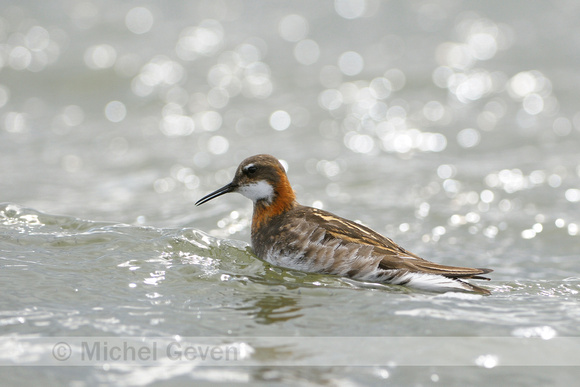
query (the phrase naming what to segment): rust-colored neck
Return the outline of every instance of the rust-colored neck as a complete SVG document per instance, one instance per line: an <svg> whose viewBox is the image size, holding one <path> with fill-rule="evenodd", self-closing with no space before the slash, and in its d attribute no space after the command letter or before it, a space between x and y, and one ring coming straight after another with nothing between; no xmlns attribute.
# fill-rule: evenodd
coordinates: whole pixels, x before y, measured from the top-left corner
<svg viewBox="0 0 580 387"><path fill-rule="evenodd" d="M272 202L268 202L264 200L259 201L254 204L254 209L252 223L252 232L255 232L263 226L273 217L281 214L293 208L296 204L296 199L295 194L290 184L286 175L283 171L280 171L280 177L274 188L274 196Z"/></svg>

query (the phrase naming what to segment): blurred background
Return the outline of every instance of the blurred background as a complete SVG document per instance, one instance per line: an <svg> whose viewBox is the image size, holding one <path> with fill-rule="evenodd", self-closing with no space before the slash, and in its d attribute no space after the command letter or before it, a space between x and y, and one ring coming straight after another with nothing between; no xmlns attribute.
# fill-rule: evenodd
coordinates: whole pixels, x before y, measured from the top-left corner
<svg viewBox="0 0 580 387"><path fill-rule="evenodd" d="M300 201L359 218L374 225L413 223L413 214L423 219L432 207L457 207L444 215L452 226L471 224L492 238L503 231L498 218L528 210L527 223L516 230L530 236L546 222L557 224L571 235L578 234L578 216L569 212L580 200L580 115L579 111L580 5L574 1L535 2L394 1L358 0L272 2L231 0L154 2L68 1L0 3L0 199L45 211L94 219L160 226L216 226L216 215L232 228L229 233L245 230L250 204L242 198L222 198L202 208L194 208L193 201L229 181L239 161L252 154L270 153L285 161ZM479 227L482 214L496 211L491 228Z"/></svg>

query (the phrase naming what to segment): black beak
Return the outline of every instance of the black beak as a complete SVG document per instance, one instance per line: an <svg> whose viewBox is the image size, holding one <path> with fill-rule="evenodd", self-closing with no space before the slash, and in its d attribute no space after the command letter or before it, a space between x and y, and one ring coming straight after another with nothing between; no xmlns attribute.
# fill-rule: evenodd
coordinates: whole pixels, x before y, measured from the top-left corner
<svg viewBox="0 0 580 387"><path fill-rule="evenodd" d="M205 196L199 200L195 203L196 206L200 205L217 197L227 193L235 191L236 187L237 186L232 183L230 183L225 186Z"/></svg>

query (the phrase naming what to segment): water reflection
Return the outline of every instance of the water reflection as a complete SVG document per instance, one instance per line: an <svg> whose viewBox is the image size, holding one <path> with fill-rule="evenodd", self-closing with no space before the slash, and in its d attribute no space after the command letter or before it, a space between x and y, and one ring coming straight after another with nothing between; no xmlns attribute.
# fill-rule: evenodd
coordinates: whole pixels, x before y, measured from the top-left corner
<svg viewBox="0 0 580 387"><path fill-rule="evenodd" d="M254 318L254 321L259 324L267 325L289 321L303 316L302 307L298 306L296 298L280 295L262 295L246 299L246 303L253 305L251 306L247 306L237 309L243 311L247 311L246 313Z"/></svg>

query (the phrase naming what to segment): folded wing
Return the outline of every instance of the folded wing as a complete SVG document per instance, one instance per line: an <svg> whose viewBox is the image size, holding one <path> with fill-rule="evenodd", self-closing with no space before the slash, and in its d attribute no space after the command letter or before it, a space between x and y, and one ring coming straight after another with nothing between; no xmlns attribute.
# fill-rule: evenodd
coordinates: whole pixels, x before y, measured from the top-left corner
<svg viewBox="0 0 580 387"><path fill-rule="evenodd" d="M373 246L375 250L384 256L377 267L386 270L400 270L425 273L444 276L449 278L464 279L489 279L480 275L492 272L492 269L459 267L443 265L428 261L418 256L399 246L389 238L378 233L367 227L319 209L312 209L304 214L308 220L317 223L319 227L323 227L329 235L343 240L348 243L348 242Z"/></svg>

